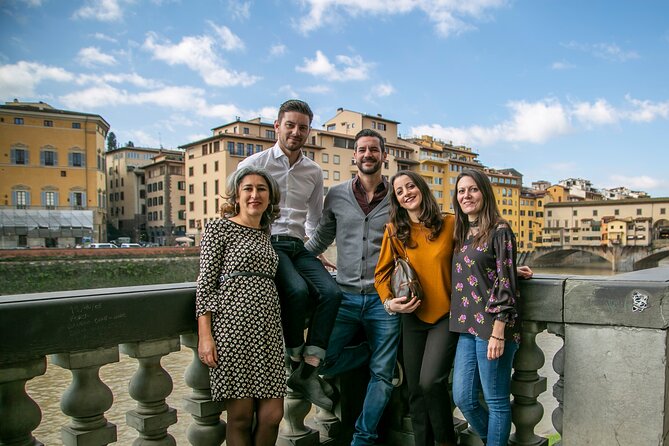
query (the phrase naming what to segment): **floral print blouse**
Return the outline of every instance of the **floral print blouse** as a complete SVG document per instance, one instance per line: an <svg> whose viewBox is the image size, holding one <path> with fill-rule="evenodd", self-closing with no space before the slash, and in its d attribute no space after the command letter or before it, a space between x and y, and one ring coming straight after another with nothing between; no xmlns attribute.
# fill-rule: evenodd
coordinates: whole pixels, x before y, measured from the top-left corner
<svg viewBox="0 0 669 446"><path fill-rule="evenodd" d="M514 234L507 224L503 223L497 226L490 242L479 246L474 246L472 237L468 238L462 248L454 253L452 267L452 285L450 323L450 331L471 334L487 341L491 335L494 319L505 321L505 339L511 339L518 343L520 339L520 322L516 266L516 243Z"/></svg>

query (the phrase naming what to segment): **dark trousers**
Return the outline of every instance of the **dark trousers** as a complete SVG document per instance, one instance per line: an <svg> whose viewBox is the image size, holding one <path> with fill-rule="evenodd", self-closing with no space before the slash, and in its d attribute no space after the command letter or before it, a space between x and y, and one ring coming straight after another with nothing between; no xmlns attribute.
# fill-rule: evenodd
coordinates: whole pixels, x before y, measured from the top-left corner
<svg viewBox="0 0 669 446"><path fill-rule="evenodd" d="M413 314L402 314L403 360L409 392L409 405L416 446L434 446L435 441L441 443L448 441L455 443L456 439L453 422L451 403L448 388L448 379L453 363L459 334L449 332L449 314L434 324L423 322Z"/></svg>
<svg viewBox="0 0 669 446"><path fill-rule="evenodd" d="M287 353L291 356L312 355L324 359L330 337L337 315L342 296L338 285L319 260L305 248L302 241L272 241L274 248L279 258L277 273L275 279L281 303L281 317ZM306 342L304 340L305 320L310 315ZM309 313L313 307L313 313Z"/></svg>

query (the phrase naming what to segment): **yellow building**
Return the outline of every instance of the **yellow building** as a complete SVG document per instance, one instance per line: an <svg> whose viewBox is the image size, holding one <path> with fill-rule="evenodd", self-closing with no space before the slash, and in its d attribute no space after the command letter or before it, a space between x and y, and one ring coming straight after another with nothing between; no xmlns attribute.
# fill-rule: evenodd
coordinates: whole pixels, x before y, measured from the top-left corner
<svg viewBox="0 0 669 446"><path fill-rule="evenodd" d="M180 146L185 152L185 185L186 189L185 208L185 232L198 243L205 225L209 220L220 217L220 210L224 200L227 176L236 170L238 164L245 157L273 146L276 139L273 124L262 122L260 118L247 121L237 120L212 129L212 136ZM311 144L304 147L315 152L318 148Z"/></svg>
<svg viewBox="0 0 669 446"><path fill-rule="evenodd" d="M45 103L24 103L16 101L0 105L0 228L0 247L61 247L72 246L90 241L106 241L106 193L104 147L109 125L100 115L56 109Z"/></svg>

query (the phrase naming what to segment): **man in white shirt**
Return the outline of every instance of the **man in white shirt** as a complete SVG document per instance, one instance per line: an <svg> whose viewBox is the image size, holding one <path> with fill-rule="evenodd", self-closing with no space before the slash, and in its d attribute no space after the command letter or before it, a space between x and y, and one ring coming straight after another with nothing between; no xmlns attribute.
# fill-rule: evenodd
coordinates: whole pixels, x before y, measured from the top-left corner
<svg viewBox="0 0 669 446"><path fill-rule="evenodd" d="M302 154L302 149L310 132L313 113L305 101L289 100L282 104L274 125L277 141L272 148L248 157L240 163L238 168L251 165L264 168L269 171L279 185L281 194L279 218L271 225L271 242L280 259L275 280L281 301L283 330L287 353L290 357L294 371L288 379L288 385L313 403L328 410L333 409L332 388L318 377L316 370L324 358L342 296L339 287L318 259L304 247L305 236L311 236L317 225L323 209L323 175L320 166ZM306 343L304 339L304 326L308 316L309 322ZM314 304L309 300L315 296L315 309L309 314Z"/></svg>

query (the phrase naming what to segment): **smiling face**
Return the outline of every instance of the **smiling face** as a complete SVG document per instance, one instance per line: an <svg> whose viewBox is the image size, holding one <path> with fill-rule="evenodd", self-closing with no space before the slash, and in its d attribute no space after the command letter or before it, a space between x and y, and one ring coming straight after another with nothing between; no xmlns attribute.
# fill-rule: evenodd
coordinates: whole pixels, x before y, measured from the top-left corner
<svg viewBox="0 0 669 446"><path fill-rule="evenodd" d="M457 200L462 212L468 216L469 222L477 219L483 205L483 194L472 177L468 176L463 176L456 185Z"/></svg>
<svg viewBox="0 0 669 446"><path fill-rule="evenodd" d="M369 136L359 137L356 143L356 147L354 153L354 157L356 165L361 173L369 175L376 173L381 169L386 158L386 153L381 151L381 145L379 140L377 137Z"/></svg>
<svg viewBox="0 0 669 446"><path fill-rule="evenodd" d="M406 209L413 221L417 222L421 212L422 194L417 186L409 176L405 175L400 175L395 178L392 186L396 198L399 204L402 208Z"/></svg>
<svg viewBox="0 0 669 446"><path fill-rule="evenodd" d="M263 213L267 208L269 204L269 197L270 193L268 184L262 176L254 174L250 174L242 178L237 192L239 208L239 216L243 219L260 219Z"/></svg>
<svg viewBox="0 0 669 446"><path fill-rule="evenodd" d="M275 121L274 126L276 132L279 145L283 152L288 156L292 153L301 150L308 137L310 130L310 120L308 115L293 111L289 111L284 113L280 121Z"/></svg>

